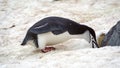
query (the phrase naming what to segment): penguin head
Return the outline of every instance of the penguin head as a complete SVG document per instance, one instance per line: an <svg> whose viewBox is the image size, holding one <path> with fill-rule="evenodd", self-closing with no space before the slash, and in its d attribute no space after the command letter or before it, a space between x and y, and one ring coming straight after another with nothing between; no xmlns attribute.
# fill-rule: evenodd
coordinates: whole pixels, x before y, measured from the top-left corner
<svg viewBox="0 0 120 68"><path fill-rule="evenodd" d="M96 42L94 38L91 38L92 48L99 48L99 47L97 43L97 40Z"/></svg>
<svg viewBox="0 0 120 68"><path fill-rule="evenodd" d="M86 29L89 30L91 38L90 36L91 40L92 46L92 48L97 48L95 47L99 48L96 38L96 34L94 30L95 29L90 28L92 27L85 26Z"/></svg>

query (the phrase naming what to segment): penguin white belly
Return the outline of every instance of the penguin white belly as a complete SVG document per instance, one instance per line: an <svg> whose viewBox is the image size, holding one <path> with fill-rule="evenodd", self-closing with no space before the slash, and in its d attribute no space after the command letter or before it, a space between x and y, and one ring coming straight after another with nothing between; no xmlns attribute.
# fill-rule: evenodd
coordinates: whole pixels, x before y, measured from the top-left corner
<svg viewBox="0 0 120 68"><path fill-rule="evenodd" d="M42 37L45 41L47 45L48 43L48 45L60 43L66 41L71 38L71 35L67 32L57 35L52 34L54 33L49 32L48 33L40 34L37 36L42 39Z"/></svg>
<svg viewBox="0 0 120 68"><path fill-rule="evenodd" d="M47 38L47 35L46 38L47 41L46 41L48 45L51 44L55 44L67 41L68 40L72 37L68 32L63 33L58 35L54 35L54 34L50 32Z"/></svg>
<svg viewBox="0 0 120 68"><path fill-rule="evenodd" d="M51 45L61 43L66 41L72 38L83 38L87 41L89 41L89 37L88 39L89 35L89 31L84 32L83 34L71 35L67 32L61 33L63 34L55 35L51 32L46 33L42 34L38 34L38 44L41 49L42 49L47 45Z"/></svg>

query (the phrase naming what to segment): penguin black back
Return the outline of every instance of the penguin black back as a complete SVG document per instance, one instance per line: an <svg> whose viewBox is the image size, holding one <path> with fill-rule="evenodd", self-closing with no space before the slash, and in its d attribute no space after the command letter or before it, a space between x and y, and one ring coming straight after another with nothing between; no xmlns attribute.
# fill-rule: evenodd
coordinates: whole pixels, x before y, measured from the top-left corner
<svg viewBox="0 0 120 68"><path fill-rule="evenodd" d="M56 35L58 35L67 31L70 33L68 34L74 35L78 34L82 34L86 31L88 30L91 34L95 40L96 43L97 41L96 40L96 36L94 30L91 28L87 26L79 24L71 20L65 18L57 17L48 17L46 18L45 18L36 23L31 27L30 28L27 33L26 36L23 41L21 45L25 45L26 44L28 40L33 39L36 45L36 47L38 47L37 34L48 33L46 32L51 32Z"/></svg>

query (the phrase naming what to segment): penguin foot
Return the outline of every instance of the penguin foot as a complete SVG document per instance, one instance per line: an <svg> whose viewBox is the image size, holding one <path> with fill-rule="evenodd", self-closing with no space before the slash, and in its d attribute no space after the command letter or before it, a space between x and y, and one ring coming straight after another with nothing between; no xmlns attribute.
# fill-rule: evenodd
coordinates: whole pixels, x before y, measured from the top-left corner
<svg viewBox="0 0 120 68"><path fill-rule="evenodd" d="M45 49L41 49L42 52L45 53L49 52L50 51L55 50L55 48L53 47L45 47Z"/></svg>

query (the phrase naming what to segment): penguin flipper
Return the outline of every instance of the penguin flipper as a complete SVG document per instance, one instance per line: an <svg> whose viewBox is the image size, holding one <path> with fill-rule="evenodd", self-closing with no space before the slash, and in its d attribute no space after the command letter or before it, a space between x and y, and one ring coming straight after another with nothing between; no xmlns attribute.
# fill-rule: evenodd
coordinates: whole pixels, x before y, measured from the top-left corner
<svg viewBox="0 0 120 68"><path fill-rule="evenodd" d="M40 34L45 33L50 31L50 28L47 22L46 24L33 27L35 26L32 26L29 30L29 32L31 32L35 34Z"/></svg>
<svg viewBox="0 0 120 68"><path fill-rule="evenodd" d="M63 26L58 24L50 25L46 23L47 24L45 24L41 26L36 27L32 27L29 31L35 34L40 34L48 32L51 32L56 35L60 34L66 31L66 28Z"/></svg>
<svg viewBox="0 0 120 68"><path fill-rule="evenodd" d="M63 26L61 25L57 25L59 26L55 26L54 29L52 26L51 31L51 32L56 35L58 35L65 32L66 31L68 30Z"/></svg>

